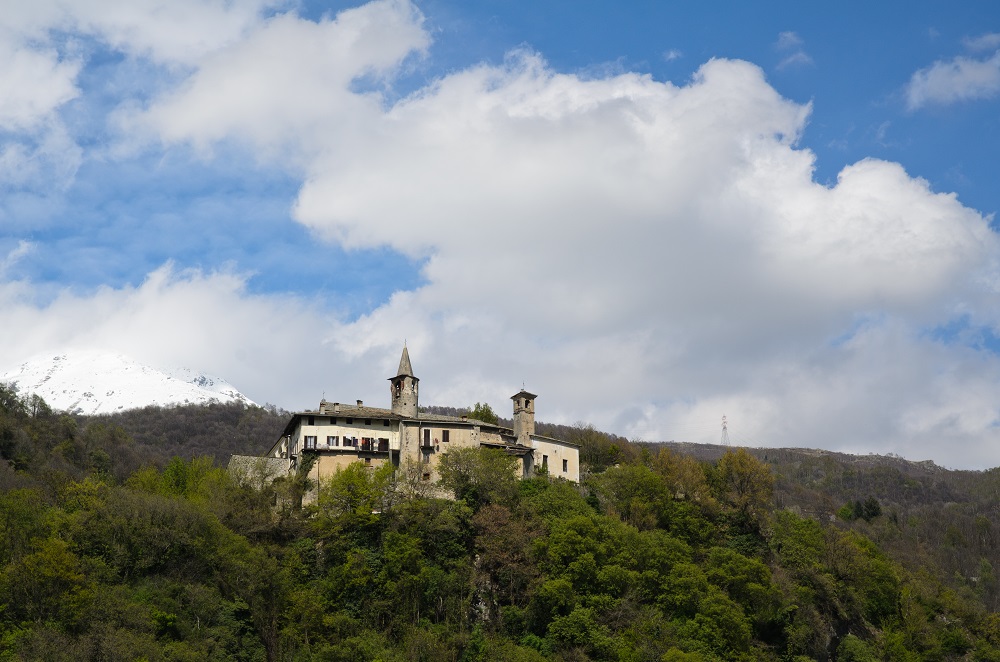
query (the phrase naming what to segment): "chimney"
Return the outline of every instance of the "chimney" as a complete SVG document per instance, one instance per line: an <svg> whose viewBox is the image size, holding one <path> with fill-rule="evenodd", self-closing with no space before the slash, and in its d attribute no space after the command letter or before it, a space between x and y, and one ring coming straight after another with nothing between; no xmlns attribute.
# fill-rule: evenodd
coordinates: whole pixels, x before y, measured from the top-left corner
<svg viewBox="0 0 1000 662"><path fill-rule="evenodd" d="M320 401L319 408L319 414L325 414L326 412L327 403L324 399Z"/></svg>
<svg viewBox="0 0 1000 662"><path fill-rule="evenodd" d="M359 407L359 408L363 406L363 401L359 399L358 401L357 399L357 407Z"/></svg>
<svg viewBox="0 0 1000 662"><path fill-rule="evenodd" d="M334 413L339 414L340 412L340 403L335 402L334 404L333 402L333 409Z"/></svg>
<svg viewBox="0 0 1000 662"><path fill-rule="evenodd" d="M463 422L467 422L468 418L469 417L465 414L464 413L461 417L461 418Z"/></svg>

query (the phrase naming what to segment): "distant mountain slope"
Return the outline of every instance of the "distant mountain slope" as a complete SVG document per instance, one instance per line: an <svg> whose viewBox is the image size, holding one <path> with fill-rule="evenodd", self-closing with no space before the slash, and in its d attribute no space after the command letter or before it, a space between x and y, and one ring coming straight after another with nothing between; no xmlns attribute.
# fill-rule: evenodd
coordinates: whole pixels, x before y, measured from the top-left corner
<svg viewBox="0 0 1000 662"><path fill-rule="evenodd" d="M220 466L227 466L231 455L259 455L268 451L278 438L288 420L289 413L270 406L262 407L247 406L238 402L165 407L151 406L107 414L79 418L81 426L103 425L108 428L120 427L134 442L133 449L146 464L163 465L174 456L186 459L209 456Z"/></svg>
<svg viewBox="0 0 1000 662"><path fill-rule="evenodd" d="M186 368L165 371L144 365L118 354L96 351L74 351L33 358L0 376L0 382L14 383L22 394L34 393L43 398L52 409L87 415L106 414L149 406L240 402L250 405L255 404L226 381L201 374Z"/></svg>

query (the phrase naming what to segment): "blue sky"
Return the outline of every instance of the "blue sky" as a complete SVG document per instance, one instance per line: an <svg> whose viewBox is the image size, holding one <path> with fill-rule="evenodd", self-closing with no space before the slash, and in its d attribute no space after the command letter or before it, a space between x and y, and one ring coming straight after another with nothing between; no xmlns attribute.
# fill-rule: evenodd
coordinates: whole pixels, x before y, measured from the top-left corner
<svg viewBox="0 0 1000 662"><path fill-rule="evenodd" d="M155 365L189 365L224 376L254 398L299 410L319 397L384 401L384 383L406 338L429 404L489 402L500 411L522 383L538 394L541 420L587 422L638 439L718 440L723 413L735 441L899 454L953 466L998 466L1000 378L995 166L1000 140L1000 11L990 2L963 3L960 11L935 3L846 3L833 12L812 3L512 2L342 2L106 0L78 6L43 0L0 17L0 218L1 370L34 355L74 347L114 349Z"/></svg>

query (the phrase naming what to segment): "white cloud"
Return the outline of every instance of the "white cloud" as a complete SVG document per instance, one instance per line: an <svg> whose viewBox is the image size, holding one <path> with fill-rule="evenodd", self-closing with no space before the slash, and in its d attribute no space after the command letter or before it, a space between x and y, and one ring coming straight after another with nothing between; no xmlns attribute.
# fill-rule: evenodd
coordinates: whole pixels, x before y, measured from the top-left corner
<svg viewBox="0 0 1000 662"><path fill-rule="evenodd" d="M80 67L80 61L62 59L54 49L32 49L0 37L0 127L9 131L31 129L46 121L55 109L77 96L78 92L74 82Z"/></svg>
<svg viewBox="0 0 1000 662"><path fill-rule="evenodd" d="M158 66L181 70L241 38L265 19L265 12L289 4L287 0L73 0L38 0L26 3L7 3L0 15L0 129L8 133L0 147L0 187L36 189L46 182L57 181L56 190L72 177L81 160L81 149L65 129L59 113L65 105L81 95L77 80L90 54L90 39L105 48L136 58L147 58Z"/></svg>
<svg viewBox="0 0 1000 662"><path fill-rule="evenodd" d="M33 355L65 349L100 349L116 351L156 367L197 366L199 370L224 376L261 402L285 397L289 403L312 402L316 375L340 374L334 353L320 353L322 338L332 323L305 302L288 297L249 295L245 275L229 272L177 271L169 264L151 273L139 287L103 288L92 294L80 294L67 290L48 303L39 303L31 283L9 282L0 286L0 304L6 324L0 325L0 373ZM278 394L266 385L273 378L284 385ZM317 373L303 380L303 371ZM308 384L297 391L296 384Z"/></svg>
<svg viewBox="0 0 1000 662"><path fill-rule="evenodd" d="M0 277L4 277L10 269L22 258L32 252L35 248L35 244L21 239L16 246L8 252L6 256L0 260Z"/></svg>
<svg viewBox="0 0 1000 662"><path fill-rule="evenodd" d="M1000 52L984 60L960 56L947 60L938 61L929 67L919 70L913 74L905 90L908 108L913 111L932 104L944 105L963 101L995 97L1000 91Z"/></svg>
<svg viewBox="0 0 1000 662"><path fill-rule="evenodd" d="M782 59L775 67L779 70L783 70L790 67L811 65L813 61L809 55L803 51L797 51Z"/></svg>
<svg viewBox="0 0 1000 662"><path fill-rule="evenodd" d="M779 70L783 70L791 67L811 65L813 62L812 58L804 51L804 42L797 33L790 31L780 32L778 39L774 44L776 51L788 53L775 67Z"/></svg>
<svg viewBox="0 0 1000 662"><path fill-rule="evenodd" d="M664 52L663 57L667 61L673 61L680 58L684 55L680 50L676 49L670 49Z"/></svg>
<svg viewBox="0 0 1000 662"><path fill-rule="evenodd" d="M981 51L994 51L1000 47L1000 33L988 33L976 37L963 39L963 43L968 50Z"/></svg>
<svg viewBox="0 0 1000 662"><path fill-rule="evenodd" d="M780 50L788 50L801 48L804 42L794 31L784 31L779 34L777 41L774 46Z"/></svg>
<svg viewBox="0 0 1000 662"><path fill-rule="evenodd" d="M356 322L329 327L330 349L354 362L374 361L388 371L406 335L431 401L460 403L531 383L549 419L590 420L646 436L663 437L695 414L716 423L723 412L769 443L799 445L812 420L839 421L813 439L814 445L870 443L894 450L915 433L906 410L953 411L960 422L948 428L941 415L917 426L966 443L978 424L978 439L993 434L981 410L970 412L966 394L983 385L983 374L956 377L952 386L933 378L953 351L922 339L916 330L948 319L960 307L983 296L982 281L991 282L996 239L983 217L889 162L866 160L845 168L832 188L813 182L813 155L795 146L810 109L781 98L752 64L720 60L705 64L690 83L680 87L632 74L585 79L552 71L535 53L515 53L502 67L479 66L453 73L392 106L348 87L366 61L382 72L424 46L418 14L378 4L363 11L396 12L399 23L373 37L379 44L387 32L410 37L376 61L368 54L346 57L347 65L308 68L288 91L283 78L264 67L269 48L229 48L143 117L167 139L204 145L241 135L258 146L300 140L306 176L294 214L318 234L349 247L386 247L427 260L421 289L397 293L390 302ZM315 25L283 17L248 39L312 51L311 30L333 38L362 34L340 19ZM253 98L296 98L315 81L338 87L312 99L325 113L305 114L293 104L246 104L249 87L220 90L208 81L261 72L252 85ZM887 334L927 387L905 389L897 368L869 338ZM875 409L869 388L890 387L885 410ZM274 71L288 72L298 54L288 51ZM850 335L859 317L884 321Z"/></svg>
<svg viewBox="0 0 1000 662"><path fill-rule="evenodd" d="M0 19L0 29L24 35L34 42L46 42L55 33L68 32L96 37L112 48L132 56L148 57L160 62L179 64L193 64L209 53L238 40L265 18L265 12L293 4L287 0L72 0L37 0L30 3L13 3L6 7Z"/></svg>
<svg viewBox="0 0 1000 662"><path fill-rule="evenodd" d="M354 248L383 247L425 260L419 289L396 292L388 302L353 322L324 317L311 301L248 294L240 274L157 271L139 288L103 289L92 296L65 293L48 305L35 304L30 283L7 283L0 291L0 309L15 323L0 330L0 352L8 364L53 346L106 346L157 365L188 364L229 379L256 400L303 408L319 398L386 403L385 386L406 337L427 404L467 404L482 399L506 412L506 398L523 384L539 395L539 419L573 423L583 419L631 436L716 441L720 416L727 413L735 436L770 444L880 450L977 467L992 461L983 449L995 443L1000 360L987 351L931 340L923 331L967 314L973 324L1000 325L995 303L997 239L983 216L908 174L897 164L870 159L845 167L831 187L813 181L814 155L797 145L811 108L780 97L756 65L712 59L682 86L631 73L584 77L554 72L537 53L514 52L502 66L481 65L451 72L393 105L358 78L390 86L405 59L423 53L430 43L420 12L406 2L378 2L316 23L286 13L242 23L188 61L191 76L144 108L121 113L128 126L150 131L167 144L190 143L208 152L220 141L242 143L303 176L294 217L321 237ZM801 39L791 32L778 38L781 50L804 54ZM140 36L130 48L138 52L169 52Z"/></svg>
<svg viewBox="0 0 1000 662"><path fill-rule="evenodd" d="M342 123L340 137L349 142L352 133L364 131L369 118L382 114L380 96L353 92L352 85L360 76L387 77L405 57L428 46L429 39L422 27L422 17L412 4L384 0L339 13L336 18L313 23L290 14L273 17L242 40L203 59L196 71L183 86L140 116L126 115L123 120L127 128L151 127L167 142L189 140L201 147L233 136L250 142L269 153L289 143L308 149L315 133L328 132L324 127Z"/></svg>
<svg viewBox="0 0 1000 662"><path fill-rule="evenodd" d="M71 182L82 161L82 151L69 134L61 121L54 119L29 134L0 144L0 190L19 189L51 192L60 190ZM3 204L0 202L0 221L4 213Z"/></svg>

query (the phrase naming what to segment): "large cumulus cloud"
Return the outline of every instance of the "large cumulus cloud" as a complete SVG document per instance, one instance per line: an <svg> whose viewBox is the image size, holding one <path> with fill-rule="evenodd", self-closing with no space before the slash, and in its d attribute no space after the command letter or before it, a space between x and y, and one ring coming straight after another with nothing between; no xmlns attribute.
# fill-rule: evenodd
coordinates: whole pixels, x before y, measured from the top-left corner
<svg viewBox="0 0 1000 662"><path fill-rule="evenodd" d="M513 52L502 65L481 64L450 73L397 100L390 90L411 59L433 53L423 17L409 2L383 0L315 22L287 13L231 21L211 48L191 47L178 83L143 106L124 104L117 118L128 138L193 145L207 155L220 142L241 145L303 178L293 215L320 239L353 248L385 247L423 261L424 282L356 320L326 318L301 300L249 296L236 275L156 275L135 291L104 291L92 298L137 306L119 334L100 317L50 333L53 342L117 342L151 353L140 339L145 328L180 329L186 350L259 399L299 408L310 389L333 399L378 398L406 337L428 402L459 404L486 399L505 412L503 398L524 384L539 395L539 418L567 422L586 420L632 437L717 441L721 415L728 414L733 438L751 443L888 451L965 467L994 464L1000 364L993 352L932 331L960 319L972 325L996 326L996 238L985 217L891 162L869 159L850 165L829 186L814 181L814 155L800 144L811 108L783 98L753 63L711 59L688 81L675 84L632 73L592 78L555 71L534 51ZM55 317L82 319L89 300L69 298L39 309L23 303L17 313L43 327ZM168 55L176 47L132 33L131 50ZM226 320L212 331L202 320ZM251 355L255 370L240 366Z"/></svg>

